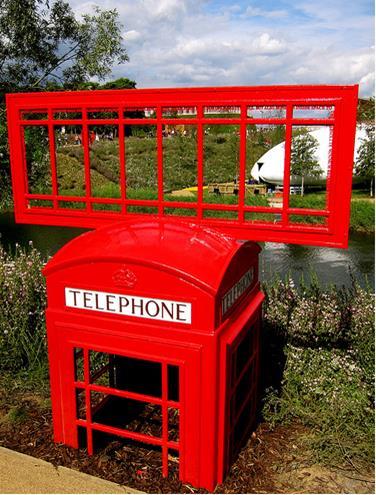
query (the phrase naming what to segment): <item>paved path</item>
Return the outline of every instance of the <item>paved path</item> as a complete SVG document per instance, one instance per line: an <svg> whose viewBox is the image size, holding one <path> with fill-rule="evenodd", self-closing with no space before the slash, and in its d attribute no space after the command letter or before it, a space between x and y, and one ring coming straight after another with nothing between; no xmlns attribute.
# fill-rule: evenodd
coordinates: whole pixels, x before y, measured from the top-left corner
<svg viewBox="0 0 376 495"><path fill-rule="evenodd" d="M0 448L0 494L14 493L21 494L27 493L31 494L40 493L91 493L96 494L123 493L143 493L78 471L63 467L54 467L51 463L1 447Z"/></svg>

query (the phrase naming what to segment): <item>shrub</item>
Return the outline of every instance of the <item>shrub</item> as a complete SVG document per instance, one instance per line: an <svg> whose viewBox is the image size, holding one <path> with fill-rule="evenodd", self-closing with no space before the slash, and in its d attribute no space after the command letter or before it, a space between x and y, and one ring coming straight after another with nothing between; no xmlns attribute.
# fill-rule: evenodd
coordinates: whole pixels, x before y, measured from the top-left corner
<svg viewBox="0 0 376 495"><path fill-rule="evenodd" d="M44 263L38 251L32 247L28 252L16 246L15 254L8 254L0 245L0 368L4 370L18 370L22 368L34 368L46 362L46 347L44 313L46 302L45 285L41 271Z"/></svg>
<svg viewBox="0 0 376 495"><path fill-rule="evenodd" d="M350 289L331 287L327 289L320 288L314 279L309 286L302 284L296 289L289 280L263 285L266 296L264 315L263 339L265 370L270 376L263 382L267 389L263 411L265 418L273 424L297 421L309 427L311 433L307 440L319 460L353 461L369 462L373 459L374 445L374 297L370 290L361 289L355 282Z"/></svg>
<svg viewBox="0 0 376 495"><path fill-rule="evenodd" d="M283 377L281 394L270 393L265 403L264 412L265 418L273 424L280 422L287 423L294 419L311 428L309 443L318 460L342 460L346 457L360 461L368 462L372 460L374 455L374 432L372 395L368 386L362 379L363 374L351 350L327 349L318 349L295 347L290 344L285 349L287 359Z"/></svg>

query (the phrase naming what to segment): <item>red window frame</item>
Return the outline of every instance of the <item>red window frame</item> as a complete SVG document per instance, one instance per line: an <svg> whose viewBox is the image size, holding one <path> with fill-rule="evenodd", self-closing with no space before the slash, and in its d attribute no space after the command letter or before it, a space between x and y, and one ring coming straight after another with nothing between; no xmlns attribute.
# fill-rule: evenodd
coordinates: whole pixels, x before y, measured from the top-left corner
<svg viewBox="0 0 376 495"><path fill-rule="evenodd" d="M15 215L16 221L21 223L95 228L105 224L129 218L166 217L166 208L192 209L193 216L168 216L171 221L180 222L186 219L214 228L241 239L347 248L350 210L358 86L350 86L286 86L207 88L151 89L8 94L6 99ZM330 170L327 186L327 200L325 209L290 208L289 204L290 194L290 163L292 128L297 125L332 126L332 144ZM245 205L246 155L247 124L284 124L286 131L283 201L281 208ZM240 134L239 157L239 200L237 205L205 204L203 195L204 141L204 127L208 124L239 124ZM197 125L197 202L168 201L164 198L163 183L163 125L177 125L184 124ZM154 200L126 198L126 154L124 144L124 126L128 124L146 124L156 126L158 189L158 198ZM89 126L95 124L119 125L120 198L99 198L91 196L90 173ZM58 194L54 132L54 125L82 125L86 195L82 197L62 196ZM52 189L52 194L30 194L28 190L23 126L39 126L48 127ZM286 107L286 116L277 119L251 118L246 114L249 106ZM335 108L329 118L293 118L293 107L329 107ZM236 118L213 118L204 114L204 107L227 107L240 107L240 116ZM244 218L247 212L281 214L281 221L275 224L266 222L251 223ZM196 107L197 115L185 119L162 115L165 107ZM141 119L124 117L126 108L156 108L155 118ZM292 223L290 218L293 214L327 218L326 225ZM118 119L88 119L88 111L118 110ZM228 219L204 218L203 210L215 210L236 212L236 218ZM82 112L81 119L54 119L54 113L70 110ZM144 206L158 209L155 215L127 212L127 206ZM93 203L98 203L119 205L119 213L93 210ZM59 201L85 202L85 210L76 210L59 207ZM47 112L46 120L24 120L23 115L26 111ZM30 200L49 200L52 207L30 206Z"/></svg>

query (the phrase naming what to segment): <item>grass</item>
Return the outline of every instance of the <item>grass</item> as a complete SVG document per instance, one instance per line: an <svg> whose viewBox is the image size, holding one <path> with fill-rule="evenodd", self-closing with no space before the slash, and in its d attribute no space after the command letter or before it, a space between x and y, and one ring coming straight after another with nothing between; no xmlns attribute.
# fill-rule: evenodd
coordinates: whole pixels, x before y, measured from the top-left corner
<svg viewBox="0 0 376 495"><path fill-rule="evenodd" d="M126 173L127 199L158 200L157 156L155 132L137 129L137 133L127 136L125 149L127 166ZM186 202L196 202L196 196L176 195L170 193L195 185L197 178L197 139L195 126L187 126L188 136L176 135L172 138L163 138L164 184L164 197L165 201ZM217 182L232 182L237 175L239 157L238 152L239 138L234 125L222 126L211 126L204 136L204 184L211 184ZM92 146L90 153L91 168L90 172L92 196L100 198L120 198L120 168L118 156L118 141L110 141L102 140ZM57 166L59 194L69 196L85 196L84 161L82 146L66 145L57 148ZM275 128L265 129L261 132L255 128L250 127L247 142L247 166L246 177L250 176L251 167L261 155L284 138L283 129ZM353 195L350 230L370 233L374 232L374 201L369 199L367 191L354 190ZM324 209L326 205L326 191L314 191L307 189L303 197L296 195L290 195L290 206L295 208ZM209 194L204 192L204 201L211 204L236 205L238 201L237 196ZM326 225L326 217L301 215L295 215L289 218L293 222ZM279 219L273 214L246 214L246 221L266 221L275 222ZM207 210L203 216L228 219L235 218L234 212ZM196 210L184 208L170 208L166 212L171 215L196 216ZM130 206L127 211L131 213L157 213L156 207ZM121 206L94 203L93 209L120 212ZM245 204L268 206L266 198L255 199L247 196ZM36 184L32 192L50 192L50 180L42 184ZM76 203L67 201L59 203L61 207L84 209L86 203ZM44 177L39 169L36 177Z"/></svg>
<svg viewBox="0 0 376 495"><path fill-rule="evenodd" d="M363 200L359 199L351 202L351 213L350 226L351 230L360 232L371 233L375 233L375 205L374 201L367 200Z"/></svg>
<svg viewBox="0 0 376 495"><path fill-rule="evenodd" d="M231 126L212 126L209 133L204 136L204 183L233 181L237 174L239 155L238 149L239 136ZM194 185L197 179L197 139L195 130L190 130L188 136L177 135L173 138L163 138L164 175L164 190L169 191L177 190ZM127 189L157 189L157 143L155 137L144 132L126 137L125 149L127 168ZM120 176L118 141L107 141L103 140L92 145L90 153L91 169L91 184L93 190L99 190L109 183L118 184ZM67 193L84 195L84 159L82 146L65 145L57 147L57 170L59 189ZM262 132L252 131L248 140L247 176L250 176L250 169L258 158L274 145L283 140L283 136L277 131L271 128ZM45 167L45 171L39 170L31 176L40 178L41 182L35 183L31 192L39 192L45 188L51 189L49 177L48 164L43 162L38 167Z"/></svg>

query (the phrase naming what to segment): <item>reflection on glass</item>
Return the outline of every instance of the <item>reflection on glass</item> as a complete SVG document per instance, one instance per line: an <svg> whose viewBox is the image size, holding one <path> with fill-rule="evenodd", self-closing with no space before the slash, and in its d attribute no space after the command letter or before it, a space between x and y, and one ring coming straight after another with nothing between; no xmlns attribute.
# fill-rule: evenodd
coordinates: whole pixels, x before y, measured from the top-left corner
<svg viewBox="0 0 376 495"><path fill-rule="evenodd" d="M309 127L301 126L293 126L290 167L290 206L296 208L325 209L327 200L327 187L328 177L330 172L332 132L332 127L328 126Z"/></svg>
<svg viewBox="0 0 376 495"><path fill-rule="evenodd" d="M120 168L119 145L119 137L118 126L104 125L91 125L89 129L90 168L91 170L91 189L93 197L116 198L120 198Z"/></svg>
<svg viewBox="0 0 376 495"><path fill-rule="evenodd" d="M238 125L220 125L214 124L204 126L204 160L203 164L204 192L204 201L208 203L221 204L237 204L239 191L239 156L240 152L239 145L240 142ZM207 216L213 213L208 211Z"/></svg>
<svg viewBox="0 0 376 495"><path fill-rule="evenodd" d="M52 194L51 170L49 141L48 128L45 126L24 126L24 132L27 176L28 182L28 191L32 194Z"/></svg>
<svg viewBox="0 0 376 495"><path fill-rule="evenodd" d="M56 156L56 165L58 185L58 194L66 196L85 196L85 190L84 155L82 141L82 125L62 125L54 127Z"/></svg>
<svg viewBox="0 0 376 495"><path fill-rule="evenodd" d="M125 125L125 151L126 173L126 193L128 199L158 199L157 149L156 126L152 125Z"/></svg>
<svg viewBox="0 0 376 495"><path fill-rule="evenodd" d="M197 126L189 125L163 125L163 171L165 199L176 201L194 201L197 197Z"/></svg>

